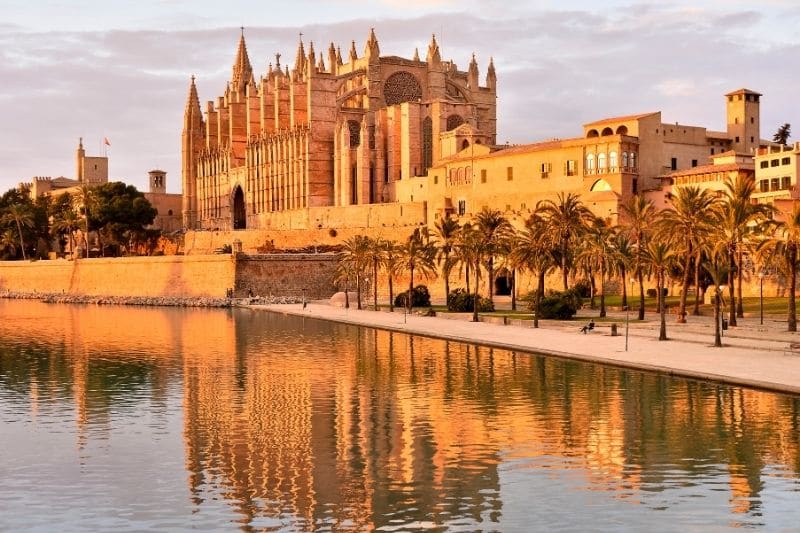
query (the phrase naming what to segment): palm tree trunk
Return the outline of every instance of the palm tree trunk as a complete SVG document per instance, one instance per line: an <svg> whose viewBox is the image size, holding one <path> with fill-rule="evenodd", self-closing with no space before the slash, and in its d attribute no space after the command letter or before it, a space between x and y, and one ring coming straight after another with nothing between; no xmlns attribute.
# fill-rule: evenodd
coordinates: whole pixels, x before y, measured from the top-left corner
<svg viewBox="0 0 800 533"><path fill-rule="evenodd" d="M488 276L488 288L487 286L488 294L488 298L493 304L494 274L494 270L493 257L490 256L487 264Z"/></svg>
<svg viewBox="0 0 800 533"><path fill-rule="evenodd" d="M473 322L478 322L478 307L479 289L480 271L479 260L477 260L475 266L475 292L473 302Z"/></svg>
<svg viewBox="0 0 800 533"><path fill-rule="evenodd" d="M465 269L466 290L468 295L470 294L470 266L468 262Z"/></svg>
<svg viewBox="0 0 800 533"><path fill-rule="evenodd" d="M390 312L394 312L394 304L393 281L393 277L390 273L388 277L389 300L389 304Z"/></svg>
<svg viewBox="0 0 800 533"><path fill-rule="evenodd" d="M605 287L604 283L605 273L604 262L601 262L600 269L600 317L602 318L606 317L605 296Z"/></svg>
<svg viewBox="0 0 800 533"><path fill-rule="evenodd" d="M788 331L793 332L797 332L796 306L795 295L796 288L797 260L797 252L796 248L793 244L790 256L790 262L789 266L790 276L790 280L788 308Z"/></svg>
<svg viewBox="0 0 800 533"><path fill-rule="evenodd" d="M450 289L449 279L450 273L450 268L448 267L445 272L445 304L446 306L449 299ZM445 262L446 266L448 264L448 260L446 257Z"/></svg>
<svg viewBox="0 0 800 533"><path fill-rule="evenodd" d="M694 273L694 277L695 295L693 313L692 311L693 316L699 316L700 314L699 305L700 307L700 267L701 257L702 253L698 251L695 258Z"/></svg>
<svg viewBox="0 0 800 533"><path fill-rule="evenodd" d="M357 309L360 310L362 309L361 292L361 275L357 273L356 277L356 281L357 303Z"/></svg>
<svg viewBox="0 0 800 533"><path fill-rule="evenodd" d="M377 300L378 286L377 280L378 272L378 260L374 258L373 263L373 286L374 306L374 310L378 310L378 304Z"/></svg>
<svg viewBox="0 0 800 533"><path fill-rule="evenodd" d="M516 269L512 269L511 278L511 311L517 311L516 296Z"/></svg>
<svg viewBox="0 0 800 533"><path fill-rule="evenodd" d="M349 310L350 305L349 296L348 288L349 290L349 281L345 283L345 308Z"/></svg>
<svg viewBox="0 0 800 533"><path fill-rule="evenodd" d="M535 305L534 322L534 327L539 328L540 304L543 297L545 282L545 271L543 268L539 273L538 277L538 281L537 288L534 305Z"/></svg>
<svg viewBox="0 0 800 533"><path fill-rule="evenodd" d="M16 224L20 241L20 246L22 253L23 260L24 260L28 259L26 258L25 247L23 237L21 226L19 219L16 219Z"/></svg>
<svg viewBox="0 0 800 533"><path fill-rule="evenodd" d="M742 285L743 271L743 253L741 249L741 245L738 246L737 253L738 260L737 283L737 301L736 316L743 319Z"/></svg>
<svg viewBox="0 0 800 533"><path fill-rule="evenodd" d="M639 301L638 320L644 320L645 316L645 296L643 280L643 273L641 269L639 269L637 274L639 287Z"/></svg>
<svg viewBox="0 0 800 533"><path fill-rule="evenodd" d="M691 264L692 254L690 250L685 259L681 295L680 297L677 322L681 323L685 323L687 295L689 284L691 268Z"/></svg>
<svg viewBox="0 0 800 533"><path fill-rule="evenodd" d="M414 267L412 262L410 269L410 274L409 287L406 299L406 308L410 314L413 306L412 303L414 273Z"/></svg>
<svg viewBox="0 0 800 533"><path fill-rule="evenodd" d="M590 308L595 310L595 304L596 286L594 274L592 270L589 270L590 290Z"/></svg>
<svg viewBox="0 0 800 533"><path fill-rule="evenodd" d="M624 308L628 307L627 288L626 270L623 265L620 270L622 285L622 307Z"/></svg>
<svg viewBox="0 0 800 533"><path fill-rule="evenodd" d="M735 259L734 254L731 250L729 253L729 273L728 275L730 303L729 308L729 327L737 326L736 315L735 279Z"/></svg>
<svg viewBox="0 0 800 533"><path fill-rule="evenodd" d="M715 322L715 336L714 347L721 347L722 345L721 341L720 320L721 305L720 300L719 288L715 288L714 316Z"/></svg>
<svg viewBox="0 0 800 533"><path fill-rule="evenodd" d="M664 280L662 272L658 272L657 275L658 306L660 315L660 327L659 340L662 341L667 340L666 328L665 305L663 291L663 282Z"/></svg>
<svg viewBox="0 0 800 533"><path fill-rule="evenodd" d="M561 266L563 282L563 289L564 291L568 290L568 273L566 255L564 248L563 250L562 248Z"/></svg>

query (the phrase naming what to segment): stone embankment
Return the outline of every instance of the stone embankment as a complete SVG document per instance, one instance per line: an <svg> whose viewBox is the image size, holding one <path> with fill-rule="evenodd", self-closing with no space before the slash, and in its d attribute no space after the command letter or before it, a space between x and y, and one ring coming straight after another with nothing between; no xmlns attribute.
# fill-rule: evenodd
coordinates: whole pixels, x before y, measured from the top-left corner
<svg viewBox="0 0 800 533"><path fill-rule="evenodd" d="M176 307L206 307L221 308L251 305L292 304L301 302L301 298L292 296L286 297L277 296L238 298L188 297L173 297L105 296L41 293L15 292L8 291L4 293L0 293L0 297L10 299L36 299L46 303L86 304L105 305L161 306Z"/></svg>

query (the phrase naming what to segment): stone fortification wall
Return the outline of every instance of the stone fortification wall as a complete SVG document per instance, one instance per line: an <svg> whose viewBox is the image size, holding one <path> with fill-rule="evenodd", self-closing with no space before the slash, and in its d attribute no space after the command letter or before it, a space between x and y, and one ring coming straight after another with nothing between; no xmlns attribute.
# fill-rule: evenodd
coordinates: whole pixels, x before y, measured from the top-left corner
<svg viewBox="0 0 800 533"><path fill-rule="evenodd" d="M112 296L140 296L225 297L227 287L233 287L235 263L229 255L186 258L178 256L82 259L73 261L61 260L25 262L19 261L0 262L0 291L55 293Z"/></svg>
<svg viewBox="0 0 800 533"><path fill-rule="evenodd" d="M254 253L272 247L279 249L302 248L315 245L337 245L347 238L360 234L402 241L417 227L426 224L426 204L422 202L406 203L377 204L341 207L323 207L272 213L266 214L262 226L267 229L247 230L188 231L184 237L184 253L188 255L212 253L215 249L231 244L235 240L241 241L243 252Z"/></svg>
<svg viewBox="0 0 800 533"><path fill-rule="evenodd" d="M236 261L235 296L244 297L252 294L260 296L278 295L304 297L311 299L329 298L336 290L333 281L337 262L335 254L327 253L323 254L277 254L253 256L239 256Z"/></svg>

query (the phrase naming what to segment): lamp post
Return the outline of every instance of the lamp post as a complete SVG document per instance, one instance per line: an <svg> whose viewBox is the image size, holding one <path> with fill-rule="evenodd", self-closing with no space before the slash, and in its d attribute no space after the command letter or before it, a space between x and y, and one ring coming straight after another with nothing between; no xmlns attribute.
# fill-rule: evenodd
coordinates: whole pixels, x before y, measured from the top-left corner
<svg viewBox="0 0 800 533"><path fill-rule="evenodd" d="M628 349L629 325L629 312L630 306L626 304L625 309L626 314L625 316L626 320L625 337L625 350L627 353Z"/></svg>
<svg viewBox="0 0 800 533"><path fill-rule="evenodd" d="M764 316L763 309L763 282L765 275L764 271L760 269L758 275L760 282L760 325L763 325L763 320Z"/></svg>

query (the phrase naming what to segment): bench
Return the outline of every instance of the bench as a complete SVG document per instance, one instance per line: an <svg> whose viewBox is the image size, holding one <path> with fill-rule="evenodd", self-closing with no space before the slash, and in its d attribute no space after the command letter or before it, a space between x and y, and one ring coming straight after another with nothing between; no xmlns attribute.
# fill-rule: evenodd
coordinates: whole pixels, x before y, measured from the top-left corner
<svg viewBox="0 0 800 533"><path fill-rule="evenodd" d="M800 342L790 342L787 347L784 351L784 355L800 355Z"/></svg>

